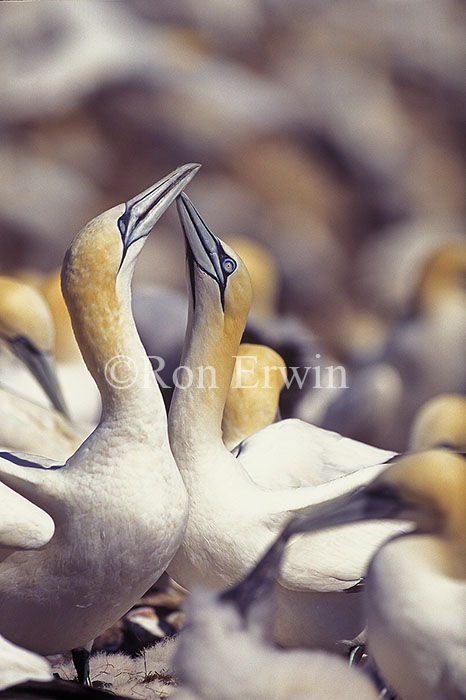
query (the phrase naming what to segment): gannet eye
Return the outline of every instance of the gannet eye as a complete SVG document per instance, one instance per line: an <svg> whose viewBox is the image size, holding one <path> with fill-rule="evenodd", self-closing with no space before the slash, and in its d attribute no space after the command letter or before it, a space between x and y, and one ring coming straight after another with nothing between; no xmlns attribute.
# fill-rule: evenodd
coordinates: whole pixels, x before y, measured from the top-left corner
<svg viewBox="0 0 466 700"><path fill-rule="evenodd" d="M224 271L226 274L230 274L235 270L237 266L236 262L233 259L229 258L225 258L222 263L222 267Z"/></svg>

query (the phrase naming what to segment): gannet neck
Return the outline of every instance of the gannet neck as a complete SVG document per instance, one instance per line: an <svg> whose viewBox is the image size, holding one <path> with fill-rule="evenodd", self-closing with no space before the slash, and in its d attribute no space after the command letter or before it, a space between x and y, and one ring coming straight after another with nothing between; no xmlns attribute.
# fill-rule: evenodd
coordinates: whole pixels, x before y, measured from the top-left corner
<svg viewBox="0 0 466 700"><path fill-rule="evenodd" d="M102 417L98 431L109 422L117 422L120 435L123 422L140 441L149 440L151 445L157 434L165 444L167 438L166 419L163 401L148 359L138 335L132 314L130 285L136 259L155 223L200 168L198 164L189 164L179 168L162 180L127 202L112 208L89 222L76 237L66 255L62 269L62 290L72 322L73 328L85 362L100 391L102 399Z"/></svg>
<svg viewBox="0 0 466 700"><path fill-rule="evenodd" d="M169 415L169 429L175 458L180 457L180 464L184 463L186 456L197 452L201 449L224 449L222 434L222 418L235 364L235 359L243 331L242 324L236 324L222 314L204 314L201 303L194 309L190 308L190 315L181 366L188 368L192 373L189 378L186 374L186 384L190 378L192 382L184 388L175 388ZM180 384L185 381L181 377Z"/></svg>
<svg viewBox="0 0 466 700"><path fill-rule="evenodd" d="M147 357L138 335L132 315L130 285L135 261L129 261L120 268L122 249L114 223L117 217L123 213L124 206L120 205L91 221L76 238L65 259L62 275L63 293L71 316L73 328L85 362L100 391L102 399L102 420L106 422L126 417L140 425L144 422L149 426L152 421L163 418L163 403Z"/></svg>
<svg viewBox="0 0 466 700"><path fill-rule="evenodd" d="M235 359L251 303L252 295L251 283L247 269L237 254L210 231L187 196L183 192L177 200L178 211L185 236L187 255L187 275L189 290L189 316L182 361L192 380L186 388L176 387L170 408L169 425L173 451L180 467L194 461L191 456L204 449L225 451L222 439L221 422L233 372ZM203 382L198 381L201 372Z"/></svg>

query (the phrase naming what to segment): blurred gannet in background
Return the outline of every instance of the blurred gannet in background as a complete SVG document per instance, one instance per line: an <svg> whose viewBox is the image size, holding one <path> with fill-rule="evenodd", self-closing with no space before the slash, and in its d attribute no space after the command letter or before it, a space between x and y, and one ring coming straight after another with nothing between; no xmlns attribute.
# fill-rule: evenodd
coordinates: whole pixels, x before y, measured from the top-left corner
<svg viewBox="0 0 466 700"><path fill-rule="evenodd" d="M46 681L51 680L53 676L50 665L47 660L34 653L24 649L10 642L0 635L0 691L6 688L29 680Z"/></svg>
<svg viewBox="0 0 466 700"><path fill-rule="evenodd" d="M183 537L187 516L187 494L169 447L165 408L132 319L130 283L136 259L154 224L200 167L192 164L181 167L143 193L93 219L78 233L65 257L62 272L63 290L79 346L102 395L103 411L99 426L62 467L42 458L4 453L0 461L0 483L44 512L44 516L56 526L52 539L42 549L29 549L27 542L20 551L0 540L0 631L13 642L45 655L73 649L79 680L88 678L88 658L93 639L127 611L165 569ZM7 514L14 520L14 508Z"/></svg>
<svg viewBox="0 0 466 700"><path fill-rule="evenodd" d="M181 633L174 661L175 674L183 686L172 697L177 700L309 700L376 700L377 694L370 681L358 669L350 669L342 659L323 651L285 650L274 647L271 638L271 622L274 613L273 592L283 556L293 531L288 525L249 573L236 585L219 595L202 589L194 590L187 602L187 622Z"/></svg>
<svg viewBox="0 0 466 700"><path fill-rule="evenodd" d="M273 423L277 416L280 392L284 384L287 370L285 363L278 353L265 346L249 344L241 344L238 349L232 378L223 414L222 427L223 440L226 447L230 450L251 434Z"/></svg>
<svg viewBox="0 0 466 700"><path fill-rule="evenodd" d="M427 401L419 410L416 415L411 428L410 445L410 450L423 450L433 447L446 446L461 451L466 452L466 396L457 394L441 394Z"/></svg>
<svg viewBox="0 0 466 700"><path fill-rule="evenodd" d="M308 532L371 519L409 519L415 523L415 531L394 537L384 544L372 559L366 575L367 629L369 652L385 682L403 700L438 700L442 698L463 698L466 685L466 627L464 621L466 598L466 460L446 450L432 450L409 455L398 460L374 480L353 493L336 499L302 521L293 532Z"/></svg>
<svg viewBox="0 0 466 700"><path fill-rule="evenodd" d="M466 345L466 289L464 283L466 272L466 244L454 243L442 247L429 257L422 270L417 286L414 304L414 314L396 324L386 348L377 360L391 365L399 372L403 385L403 393L398 411L394 415L392 424L393 434L391 442L398 449L404 449L408 440L409 428L416 412L427 399L440 393L466 391L466 368L464 360L464 349Z"/></svg>
<svg viewBox="0 0 466 700"><path fill-rule="evenodd" d="M182 389L175 389L169 415L170 444L190 497L190 510L186 535L168 570L174 580L187 588L199 583L211 589L219 589L232 584L248 570L291 514L310 508L366 482L386 467L381 463L392 457L392 453L353 441L296 420L278 422L253 435L229 453L222 441L221 422L236 355L250 303L251 288L247 271L239 257L209 231L187 197L183 195L177 202L186 239L190 288L190 309L186 343L182 364L192 370L213 366L216 371L216 390L192 381ZM399 530L390 523L355 529L348 528L336 538L302 539L292 544L277 589L278 618L276 637L284 645L318 645L331 648L341 639L353 639L364 627L361 591L348 596L347 590L358 584L373 553L386 538ZM304 436L297 454L295 439L301 432ZM294 473L297 464L302 472Z"/></svg>
<svg viewBox="0 0 466 700"><path fill-rule="evenodd" d="M45 393L54 407L67 417L67 410L56 375L56 369L53 355L54 347L54 332L52 319L46 303L41 294L32 287L13 278L0 275L0 339L11 353L2 358L0 378L2 384L17 393L24 391L27 397L31 390L40 397ZM37 382L43 391L38 391Z"/></svg>
<svg viewBox="0 0 466 700"><path fill-rule="evenodd" d="M0 387L0 451L10 450L42 455L55 460L66 460L86 438L90 430L74 425L59 412L54 409L44 407Z"/></svg>

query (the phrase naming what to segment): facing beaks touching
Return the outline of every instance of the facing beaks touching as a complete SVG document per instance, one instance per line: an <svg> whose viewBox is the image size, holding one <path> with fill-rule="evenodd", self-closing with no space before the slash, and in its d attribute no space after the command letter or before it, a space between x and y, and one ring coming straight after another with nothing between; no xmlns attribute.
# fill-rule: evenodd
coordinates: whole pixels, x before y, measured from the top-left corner
<svg viewBox="0 0 466 700"><path fill-rule="evenodd" d="M193 297L195 293L194 280L194 264L217 282L219 287L222 305L224 309L224 295L229 275L235 271L237 263L224 249L218 238L209 230L191 201L183 192L177 199L177 207L185 238L188 262L190 270Z"/></svg>
<svg viewBox="0 0 466 700"><path fill-rule="evenodd" d="M126 202L124 212L118 219L118 226L123 244L123 252L122 261L131 245L140 239L148 236L156 222L194 176L201 166L200 164L190 163L180 167L158 182Z"/></svg>
<svg viewBox="0 0 466 700"><path fill-rule="evenodd" d="M26 365L35 378L39 383L50 400L55 409L69 419L70 416L57 378L54 359L50 353L42 352L31 343L28 338L22 336L18 336L8 340L8 344L13 353Z"/></svg>

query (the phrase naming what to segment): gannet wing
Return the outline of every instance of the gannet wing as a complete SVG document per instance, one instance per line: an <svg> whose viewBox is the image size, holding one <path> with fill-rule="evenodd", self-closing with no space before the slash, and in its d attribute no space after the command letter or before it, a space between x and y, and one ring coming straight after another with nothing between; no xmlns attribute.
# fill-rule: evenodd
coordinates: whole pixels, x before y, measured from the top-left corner
<svg viewBox="0 0 466 700"><path fill-rule="evenodd" d="M0 482L0 548L25 549L34 549L39 548L47 544L54 534L55 527L53 519L46 512L12 489Z"/></svg>
<svg viewBox="0 0 466 700"><path fill-rule="evenodd" d="M52 538L55 528L54 521L48 513L33 502L33 494L40 490L46 495L46 486L53 474L47 472L63 466L55 461L44 457L16 452L0 452L0 547L22 549L34 549L45 545Z"/></svg>
<svg viewBox="0 0 466 700"><path fill-rule="evenodd" d="M365 575L368 563L379 548L387 539L413 528L412 524L389 520L360 522L293 537L288 544L278 580L285 588L298 591L309 591L334 592L346 590L356 585ZM299 488L263 491L262 496L265 502L263 508L264 524L276 536L292 517L312 514L321 505L352 491L373 480L387 466L383 465L372 465L321 484Z"/></svg>
<svg viewBox="0 0 466 700"><path fill-rule="evenodd" d="M0 635L0 690L32 679L39 681L47 681L53 678L52 671L50 665L46 659L28 650L22 648L10 642Z"/></svg>
<svg viewBox="0 0 466 700"><path fill-rule="evenodd" d="M293 488L321 484L368 466L382 464L392 458L396 453L378 448L340 435L297 419L288 419L272 424L250 436L240 443L232 452L255 482L265 488Z"/></svg>
<svg viewBox="0 0 466 700"><path fill-rule="evenodd" d="M0 478L1 480L2 465L9 463L28 468L33 468L48 469L63 466L63 462L62 462L46 457L24 452L5 450L0 449Z"/></svg>

